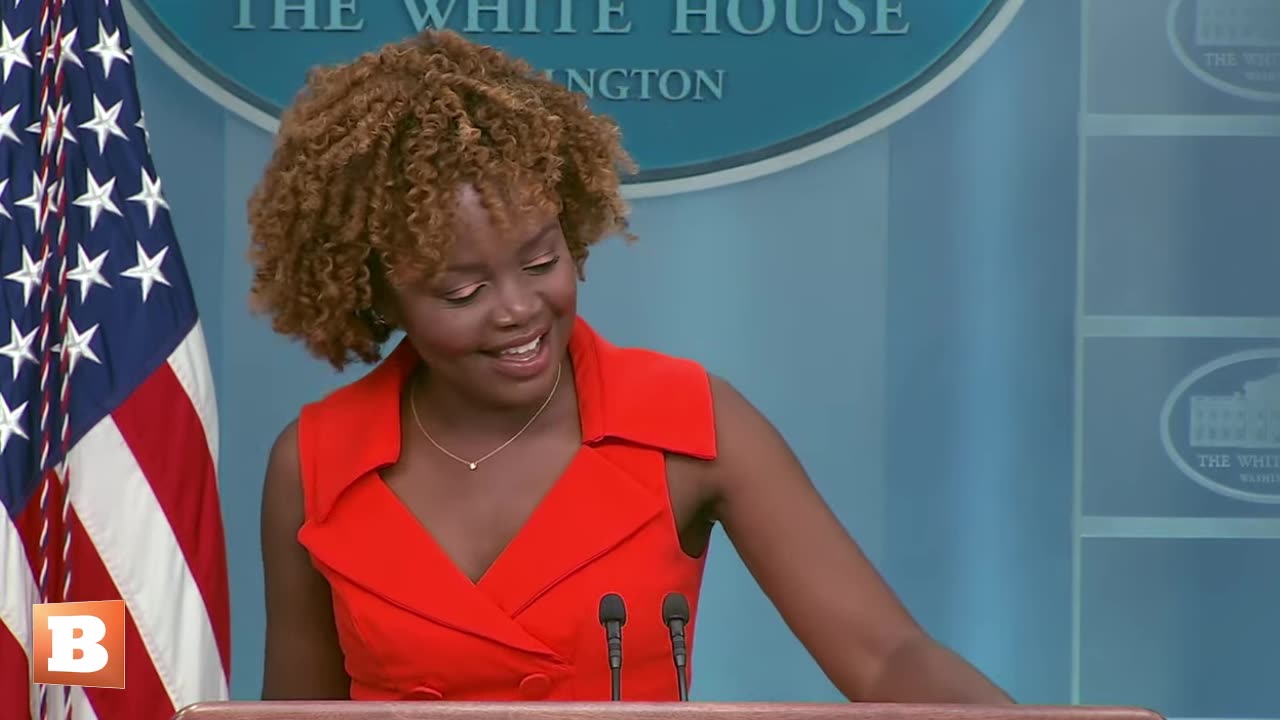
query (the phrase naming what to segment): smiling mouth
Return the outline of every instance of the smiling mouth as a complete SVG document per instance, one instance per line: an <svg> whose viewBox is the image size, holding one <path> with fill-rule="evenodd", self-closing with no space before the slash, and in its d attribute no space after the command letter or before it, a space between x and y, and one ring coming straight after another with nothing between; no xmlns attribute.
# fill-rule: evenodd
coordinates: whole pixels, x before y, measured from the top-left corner
<svg viewBox="0 0 1280 720"><path fill-rule="evenodd" d="M536 355L541 346L545 336L544 334L523 345L506 349L498 353L496 353L498 357L517 360L527 359Z"/></svg>
<svg viewBox="0 0 1280 720"><path fill-rule="evenodd" d="M525 361L535 358L543 349L550 331L549 330L520 345L512 346L499 350L484 351L484 354L497 359L518 362Z"/></svg>

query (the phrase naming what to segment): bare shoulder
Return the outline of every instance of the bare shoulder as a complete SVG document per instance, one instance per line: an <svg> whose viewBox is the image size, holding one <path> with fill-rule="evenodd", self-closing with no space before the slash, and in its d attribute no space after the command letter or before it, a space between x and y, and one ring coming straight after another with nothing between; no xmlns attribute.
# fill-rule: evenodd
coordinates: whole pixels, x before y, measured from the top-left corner
<svg viewBox="0 0 1280 720"><path fill-rule="evenodd" d="M921 632L826 502L778 428L726 379L711 377L719 455L702 469L716 499L715 514L745 565L793 631L837 686L850 698L867 697L883 665L894 650Z"/></svg>
<svg viewBox="0 0 1280 720"><path fill-rule="evenodd" d="M263 487L263 521L296 526L295 531L302 526L303 518L303 494L298 443L298 421L296 417L288 423L277 436L269 452ZM264 543L267 538L264 534Z"/></svg>
<svg viewBox="0 0 1280 720"><path fill-rule="evenodd" d="M265 649L262 699L343 699L348 697L350 680L345 671L343 655L338 640L329 585L312 564L308 552L296 538L305 518L304 493L298 442L298 423L295 419L280 432L270 451L262 490L261 537L266 615Z"/></svg>
<svg viewBox="0 0 1280 720"><path fill-rule="evenodd" d="M715 517L722 519L730 504L758 483L786 482L786 477L778 477L776 471L785 470L792 474L799 468L799 461L777 428L745 395L728 380L717 375L708 374L714 408L717 458L701 465L702 475L715 499ZM754 492L768 492L767 488L757 487Z"/></svg>

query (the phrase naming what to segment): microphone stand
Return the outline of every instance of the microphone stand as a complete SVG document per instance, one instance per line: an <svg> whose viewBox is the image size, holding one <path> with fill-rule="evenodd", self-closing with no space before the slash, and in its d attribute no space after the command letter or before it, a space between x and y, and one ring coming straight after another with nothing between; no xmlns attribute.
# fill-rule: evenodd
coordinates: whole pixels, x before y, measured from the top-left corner
<svg viewBox="0 0 1280 720"><path fill-rule="evenodd" d="M664 621L669 630L672 647L673 660L676 670L678 691L680 701L688 701L687 656L685 629L690 617L689 607L686 598L678 593L670 593L664 599L662 610Z"/></svg>

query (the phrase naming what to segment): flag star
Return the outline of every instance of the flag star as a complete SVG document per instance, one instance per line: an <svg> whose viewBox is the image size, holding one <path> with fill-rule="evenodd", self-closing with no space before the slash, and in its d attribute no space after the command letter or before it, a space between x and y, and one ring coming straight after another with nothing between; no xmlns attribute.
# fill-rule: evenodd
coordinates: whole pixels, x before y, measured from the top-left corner
<svg viewBox="0 0 1280 720"><path fill-rule="evenodd" d="M0 453L3 453L13 435L17 435L25 439L30 439L22 426L22 417L28 404L24 402L15 408L10 408L6 400L0 395Z"/></svg>
<svg viewBox="0 0 1280 720"><path fill-rule="evenodd" d="M74 321L68 320L67 337L59 351L67 357L67 376L72 375L80 359L85 358L97 364L101 364L101 361L92 349L91 344L100 326L95 324L82 333L76 327Z"/></svg>
<svg viewBox="0 0 1280 720"><path fill-rule="evenodd" d="M16 206L29 208L38 218L42 209L44 190L44 185L38 172L32 171L32 189L30 195L15 202Z"/></svg>
<svg viewBox="0 0 1280 720"><path fill-rule="evenodd" d="M9 110L0 114L0 146L6 139L11 140L20 145L22 141L18 135L14 132L12 127L14 119L21 106L19 103Z"/></svg>
<svg viewBox="0 0 1280 720"><path fill-rule="evenodd" d="M142 173L143 188L140 192L128 198L128 201L144 203L147 209L149 227L153 224L158 206L170 209L163 196L161 187L162 181L158 178L154 178L144 167Z"/></svg>
<svg viewBox="0 0 1280 720"><path fill-rule="evenodd" d="M86 172L86 181L88 185L88 190L74 201L76 205L90 209L90 227L92 231L101 214L105 210L122 217L122 213L111 198L116 179L113 177L103 184L98 183L91 170Z"/></svg>
<svg viewBox="0 0 1280 720"><path fill-rule="evenodd" d="M140 279L143 303L147 300L152 287L158 282L167 286L172 286L162 272L162 264L169 248L167 246L163 248L154 256L149 256L140 242L136 243L138 264L121 272L121 276Z"/></svg>
<svg viewBox="0 0 1280 720"><path fill-rule="evenodd" d="M34 365L37 361L31 350L38 328L34 328L28 335L22 335L16 321L10 320L10 340L8 344L0 348L0 354L9 358L11 362L13 379L16 381L21 369L23 360L29 361Z"/></svg>
<svg viewBox="0 0 1280 720"><path fill-rule="evenodd" d="M121 47L121 41L119 29L112 33L108 33L103 23L99 19L99 42L88 50L99 56L103 67L103 74L109 78L114 61L118 60L127 64L131 61Z"/></svg>
<svg viewBox="0 0 1280 720"><path fill-rule="evenodd" d="M5 206L2 200L0 200L0 215L12 219L12 216ZM9 178L0 179L0 196L3 196L9 182Z"/></svg>
<svg viewBox="0 0 1280 720"><path fill-rule="evenodd" d="M24 48L26 39L31 32L30 28L15 38L10 32L6 23L0 20L0 61L3 65L2 80L7 81L15 64L19 64L30 68L31 64Z"/></svg>
<svg viewBox="0 0 1280 720"><path fill-rule="evenodd" d="M62 38L59 62L70 62L82 68L84 67L82 62L75 50L75 45L77 41L77 36L79 28L75 27Z"/></svg>
<svg viewBox="0 0 1280 720"><path fill-rule="evenodd" d="M41 282L46 258L42 258L38 263L34 261L25 245L22 248L22 268L14 271L4 277L23 286L24 305L30 302L32 292Z"/></svg>
<svg viewBox="0 0 1280 720"><path fill-rule="evenodd" d="M120 128L117 121L124 101L119 101L109 109L104 108L97 95L93 95L94 109L94 118L80 125L81 129L91 130L96 134L100 147L100 153L105 152L105 145L108 135L113 135L127 140L128 138Z"/></svg>
<svg viewBox="0 0 1280 720"><path fill-rule="evenodd" d="M76 268L67 272L66 279L80 283L81 302L85 301L89 292L93 285L98 284L110 289L110 285L101 274L101 268L110 251L105 250L95 258L89 258L82 245L77 245L78 261Z"/></svg>

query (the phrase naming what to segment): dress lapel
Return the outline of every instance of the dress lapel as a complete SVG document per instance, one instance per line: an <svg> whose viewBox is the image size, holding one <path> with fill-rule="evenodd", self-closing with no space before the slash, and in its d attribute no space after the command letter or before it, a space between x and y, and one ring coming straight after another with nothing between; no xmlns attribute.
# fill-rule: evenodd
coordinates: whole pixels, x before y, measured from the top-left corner
<svg viewBox="0 0 1280 720"><path fill-rule="evenodd" d="M436 623L525 652L558 659L558 654L528 633L465 577L391 492L373 472L350 487L325 523L305 527L300 536L316 557L341 576L406 611Z"/></svg>
<svg viewBox="0 0 1280 720"><path fill-rule="evenodd" d="M583 447L569 465L565 474L546 496L522 529L481 579L477 587L503 610L508 617L514 617L546 591L612 549L662 514L664 498L657 497L591 447Z"/></svg>

